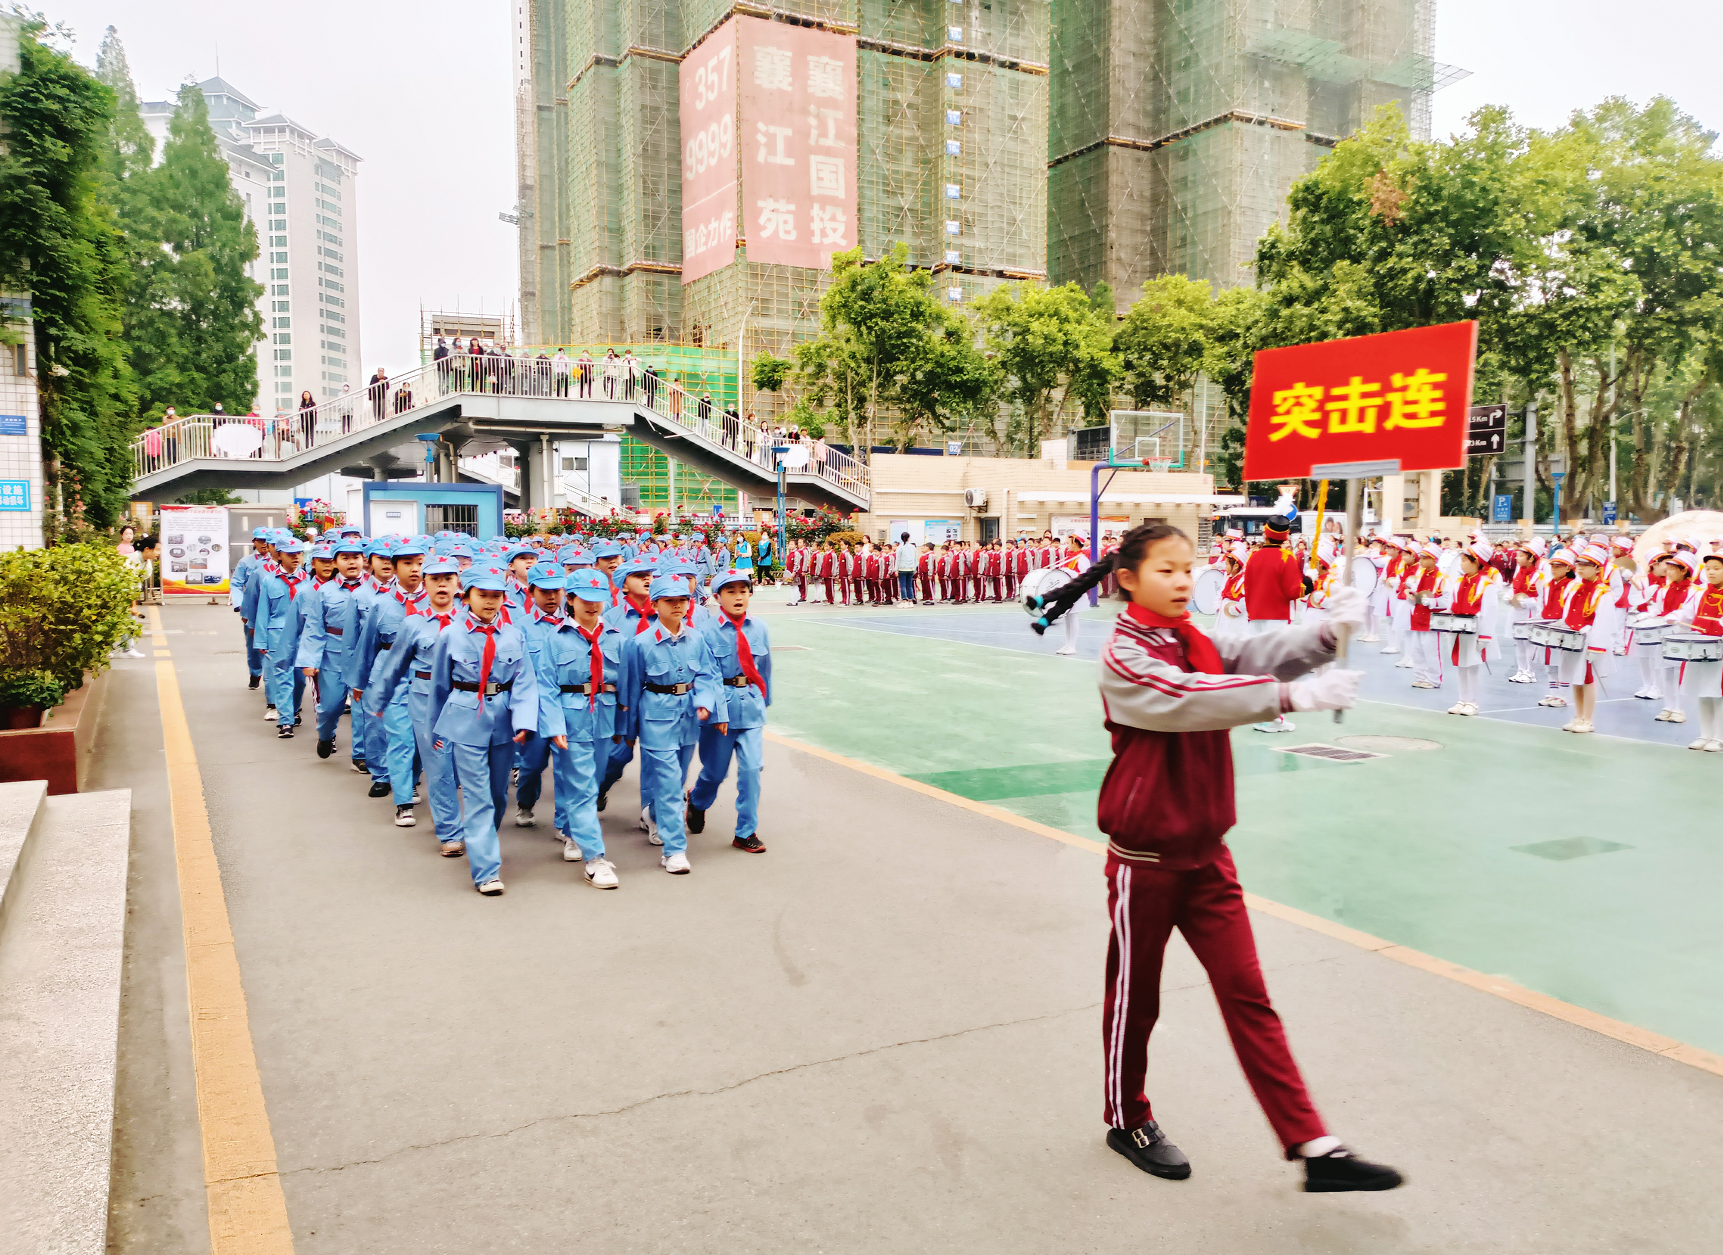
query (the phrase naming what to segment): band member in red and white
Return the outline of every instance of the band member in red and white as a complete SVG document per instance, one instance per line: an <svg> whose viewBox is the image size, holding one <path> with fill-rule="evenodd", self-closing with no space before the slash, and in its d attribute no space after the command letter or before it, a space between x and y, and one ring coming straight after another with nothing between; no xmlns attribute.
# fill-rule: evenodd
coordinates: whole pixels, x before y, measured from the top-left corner
<svg viewBox="0 0 1723 1255"><path fill-rule="evenodd" d="M1088 571L1091 565L1085 540L1074 533L1066 537L1066 550L1059 563L1059 568L1069 573L1073 579ZM1064 643L1054 653L1067 656L1075 654L1079 630L1079 612L1074 608L1063 616L1064 632Z"/></svg>
<svg viewBox="0 0 1723 1255"><path fill-rule="evenodd" d="M1689 622L1680 616L1692 614L1701 591L1700 561L1693 552L1678 551L1665 554L1655 561L1661 581L1644 607L1645 613L1674 621ZM1659 652L1659 685L1664 705L1655 721L1684 724L1688 719L1683 709L1683 662L1662 659L1660 641L1654 646Z"/></svg>
<svg viewBox="0 0 1723 1255"><path fill-rule="evenodd" d="M1389 535L1379 538L1382 554L1379 584L1375 594L1376 612L1387 633L1389 643L1379 651L1383 654L1401 654L1405 643L1406 629L1398 620L1408 617L1400 611L1400 585L1406 569L1406 557L1401 542Z"/></svg>
<svg viewBox="0 0 1723 1255"><path fill-rule="evenodd" d="M1700 735L1687 748L1723 753L1723 662L1689 660L1681 664L1680 684L1683 695L1696 699ZM1686 606L1671 617L1689 626L1693 633L1709 637L1723 637L1723 552L1709 552L1702 555L1703 581L1690 596Z"/></svg>
<svg viewBox="0 0 1723 1255"><path fill-rule="evenodd" d="M1226 579L1221 592L1220 602L1211 634L1218 640L1234 636L1243 636L1249 633L1245 596L1245 565L1249 557L1249 548L1241 541L1223 547L1222 559L1225 564Z"/></svg>
<svg viewBox="0 0 1723 1255"><path fill-rule="evenodd" d="M1562 618L1567 589L1574 581L1574 557L1566 548L1556 548L1549 553L1536 580L1537 606L1535 617L1541 621L1554 621ZM1548 646L1542 646L1543 664L1549 689L1545 697L1538 702L1539 706L1558 708L1569 706L1566 695L1567 683L1561 678L1558 656L1560 651Z"/></svg>
<svg viewBox="0 0 1723 1255"><path fill-rule="evenodd" d="M1490 560L1493 554L1487 542L1477 541L1460 551L1460 573L1443 581L1440 606L1446 613L1473 619L1474 632L1454 631L1446 635L1447 660L1455 669L1460 698L1446 713L1468 716L1477 714L1482 669L1495 635L1499 577Z"/></svg>
<svg viewBox="0 0 1723 1255"><path fill-rule="evenodd" d="M1541 563L1542 539L1536 538L1515 547L1515 566L1511 581L1502 592L1513 624L1517 625L1531 622L1537 618L1539 594L1537 578ZM1535 670L1539 664L1539 653L1542 648L1529 640L1516 637L1514 641L1516 669L1508 678L1511 683L1529 684L1537 682Z"/></svg>
<svg viewBox="0 0 1723 1255"><path fill-rule="evenodd" d="M1246 563L1244 583L1248 633L1259 635L1290 624L1293 602L1302 596L1304 587L1299 560L1285 543L1290 533L1289 520L1278 517L1264 521L1264 545L1250 555ZM1293 731L1296 725L1278 713L1273 720L1256 725L1258 731L1274 733Z"/></svg>
<svg viewBox="0 0 1723 1255"><path fill-rule="evenodd" d="M1560 665L1561 677L1573 687L1575 716L1562 730L1581 734L1594 732L1593 717L1597 685L1613 671L1613 656L1625 625L1624 616L1615 605L1606 571L1609 564L1608 550L1600 544L1588 544L1575 555L1576 580L1570 581L1564 595L1561 619L1566 627L1585 632L1585 649L1581 652L1563 650Z"/></svg>
<svg viewBox="0 0 1723 1255"><path fill-rule="evenodd" d="M1415 674L1411 687L1423 689L1438 689L1442 684L1442 669L1438 640L1431 623L1432 610L1439 597L1443 578L1438 567L1442 551L1437 545L1427 544L1418 548L1417 563L1407 582L1408 600L1411 604L1410 621L1412 652Z"/></svg>

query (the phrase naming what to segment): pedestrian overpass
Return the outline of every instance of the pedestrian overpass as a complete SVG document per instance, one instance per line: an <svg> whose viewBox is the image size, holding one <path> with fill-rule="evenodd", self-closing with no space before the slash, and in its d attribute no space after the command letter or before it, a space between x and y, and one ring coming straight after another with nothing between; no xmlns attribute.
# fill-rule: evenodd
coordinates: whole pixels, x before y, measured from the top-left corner
<svg viewBox="0 0 1723 1255"><path fill-rule="evenodd" d="M558 489L551 442L627 434L703 474L717 478L759 499L775 499L779 483L773 436L760 426L721 412L672 383L654 378L583 383L564 363L541 359L454 355L367 389L273 417L192 414L145 432L134 443L133 500L166 500L204 489L288 489L330 472L382 480L415 475L426 465L400 456L402 447L429 436L431 479L457 481L461 457L509 448L519 456L521 508L549 507ZM846 513L869 510L868 467L815 442L804 465L784 471L785 496ZM589 497L571 504L587 513L602 513L611 504Z"/></svg>

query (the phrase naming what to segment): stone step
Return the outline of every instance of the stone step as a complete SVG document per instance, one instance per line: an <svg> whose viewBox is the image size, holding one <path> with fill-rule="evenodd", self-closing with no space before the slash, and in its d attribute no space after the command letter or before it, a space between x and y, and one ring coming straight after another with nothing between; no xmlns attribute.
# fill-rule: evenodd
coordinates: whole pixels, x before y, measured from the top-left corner
<svg viewBox="0 0 1723 1255"><path fill-rule="evenodd" d="M16 899L22 879L22 871L27 862L43 812L42 804L46 794L46 782L38 780L0 783L0 936L4 935L7 917Z"/></svg>
<svg viewBox="0 0 1723 1255"><path fill-rule="evenodd" d="M105 1250L129 854L131 791L117 790L40 798L28 822L19 815L30 795L0 792L0 869L13 843L25 852L5 886L6 911L0 935L0 1106L0 1250L98 1255Z"/></svg>

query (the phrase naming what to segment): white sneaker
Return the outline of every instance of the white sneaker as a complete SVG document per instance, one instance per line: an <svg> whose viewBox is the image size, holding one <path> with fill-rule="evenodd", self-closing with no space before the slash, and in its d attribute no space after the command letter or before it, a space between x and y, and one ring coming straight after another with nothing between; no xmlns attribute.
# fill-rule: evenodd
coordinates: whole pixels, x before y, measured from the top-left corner
<svg viewBox="0 0 1723 1255"><path fill-rule="evenodd" d="M263 718L265 722L279 722L279 717L277 709L273 704L266 707Z"/></svg>
<svg viewBox="0 0 1723 1255"><path fill-rule="evenodd" d="M1059 648L1054 651L1056 656L1070 656L1075 654L1074 647L1066 645Z"/></svg>
<svg viewBox="0 0 1723 1255"><path fill-rule="evenodd" d="M661 867L670 874L681 875L691 873L691 865L685 853L679 853L661 856Z"/></svg>
<svg viewBox="0 0 1723 1255"><path fill-rule="evenodd" d="M1594 732L1594 723L1590 720L1579 719L1575 721L1569 730L1577 734L1588 734Z"/></svg>
<svg viewBox="0 0 1723 1255"><path fill-rule="evenodd" d="M1568 703L1565 698L1555 694L1551 694L1540 700L1537 705L1541 707L1559 708L1566 707Z"/></svg>
<svg viewBox="0 0 1723 1255"><path fill-rule="evenodd" d="M1466 703L1462 701L1449 708L1446 713L1453 715L1465 715L1467 712Z"/></svg>
<svg viewBox="0 0 1723 1255"><path fill-rule="evenodd" d="M1672 712L1666 708L1660 711L1658 715L1654 717L1655 721L1664 722L1668 722Z"/></svg>
<svg viewBox="0 0 1723 1255"><path fill-rule="evenodd" d="M1723 740L1712 739L1708 741L1705 746L1706 751L1711 752L1723 752Z"/></svg>
<svg viewBox="0 0 1723 1255"><path fill-rule="evenodd" d="M396 806L394 825L400 827L409 827L416 826L416 819L412 807L408 805Z"/></svg>
<svg viewBox="0 0 1723 1255"><path fill-rule="evenodd" d="M440 854L445 857L454 857L464 855L465 851L464 841L457 839L440 841Z"/></svg>
<svg viewBox="0 0 1723 1255"><path fill-rule="evenodd" d="M477 886L477 892L486 896L498 896L504 893L504 883L499 879L493 879Z"/></svg>
<svg viewBox="0 0 1723 1255"><path fill-rule="evenodd" d="M1402 658L1394 664L1396 668L1404 668L1409 669L1413 668L1415 664L1410 659Z"/></svg>
<svg viewBox="0 0 1723 1255"><path fill-rule="evenodd" d="M1428 690L1433 690L1439 687L1436 683L1423 679L1416 679L1410 684L1412 688Z"/></svg>
<svg viewBox="0 0 1723 1255"><path fill-rule="evenodd" d="M562 857L564 861L570 862L583 861L578 845L572 840L563 837L563 846Z"/></svg>
<svg viewBox="0 0 1723 1255"><path fill-rule="evenodd" d="M1475 716L1480 712L1477 703L1467 702L1463 704L1465 708L1461 713L1467 716Z"/></svg>
<svg viewBox="0 0 1723 1255"><path fill-rule="evenodd" d="M619 887L619 880L613 865L603 857L585 862L584 877L587 883L596 889L615 889ZM683 870L689 870L686 857L678 855L682 860Z"/></svg>
<svg viewBox="0 0 1723 1255"><path fill-rule="evenodd" d="M513 822L515 827L531 827L537 824L532 810L524 807L518 810Z"/></svg>
<svg viewBox="0 0 1723 1255"><path fill-rule="evenodd" d="M1677 710L1671 710L1668 715L1667 723L1680 724L1687 722L1687 717L1683 711Z"/></svg>
<svg viewBox="0 0 1723 1255"><path fill-rule="evenodd" d="M1361 643L1372 643L1381 639L1378 635L1373 633L1360 636L1354 639Z"/></svg>
<svg viewBox="0 0 1723 1255"><path fill-rule="evenodd" d="M1702 751L1707 750L1711 743L1707 738L1701 737L1688 744L1688 749Z"/></svg>
<svg viewBox="0 0 1723 1255"><path fill-rule="evenodd" d="M1582 721L1576 717L1562 726L1560 730L1571 733L1577 731Z"/></svg>
<svg viewBox="0 0 1723 1255"><path fill-rule="evenodd" d="M420 788L415 788L411 796L411 804L416 805L423 804L424 799Z"/></svg>
<svg viewBox="0 0 1723 1255"><path fill-rule="evenodd" d="M648 843L659 847L663 844L658 827L651 813L650 806L642 809L640 827L645 831Z"/></svg>
<svg viewBox="0 0 1723 1255"><path fill-rule="evenodd" d="M1393 645L1388 645L1378 652L1382 654L1397 654L1401 653L1401 649Z"/></svg>

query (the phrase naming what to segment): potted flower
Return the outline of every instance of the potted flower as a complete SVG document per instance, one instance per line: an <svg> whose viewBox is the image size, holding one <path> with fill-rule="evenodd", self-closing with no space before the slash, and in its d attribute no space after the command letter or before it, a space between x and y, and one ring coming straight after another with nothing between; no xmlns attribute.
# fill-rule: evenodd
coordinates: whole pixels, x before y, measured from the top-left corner
<svg viewBox="0 0 1723 1255"><path fill-rule="evenodd" d="M64 698L65 686L51 674L43 670L22 669L0 671L0 730L13 731L40 727L43 713L59 705Z"/></svg>

